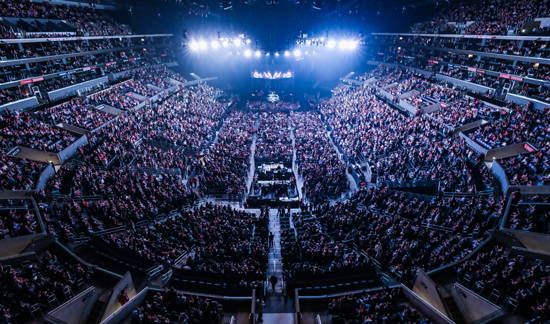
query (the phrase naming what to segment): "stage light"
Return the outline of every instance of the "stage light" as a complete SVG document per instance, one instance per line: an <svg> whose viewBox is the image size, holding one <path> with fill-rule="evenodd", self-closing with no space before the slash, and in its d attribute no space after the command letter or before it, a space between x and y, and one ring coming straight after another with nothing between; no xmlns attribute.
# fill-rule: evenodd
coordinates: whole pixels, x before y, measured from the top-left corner
<svg viewBox="0 0 550 324"><path fill-rule="evenodd" d="M205 41L201 41L200 43L199 41L199 46L201 50L206 50L207 48L207 43Z"/></svg>
<svg viewBox="0 0 550 324"><path fill-rule="evenodd" d="M358 42L356 41L349 41L348 44L348 48L349 50L353 50L357 48Z"/></svg>
<svg viewBox="0 0 550 324"><path fill-rule="evenodd" d="M246 57L250 57L252 53L250 50L246 50L244 53L244 54Z"/></svg>
<svg viewBox="0 0 550 324"><path fill-rule="evenodd" d="M193 50L198 50L199 48L199 44L195 42L191 42L190 44L190 48Z"/></svg>
<svg viewBox="0 0 550 324"><path fill-rule="evenodd" d="M242 43L240 39L238 38L234 40L234 45L236 46L240 46Z"/></svg>
<svg viewBox="0 0 550 324"><path fill-rule="evenodd" d="M339 47L341 49L347 49L348 47L348 42L344 40L342 40L341 42L340 40Z"/></svg>
<svg viewBox="0 0 550 324"><path fill-rule="evenodd" d="M228 40L224 40L222 44L224 46L222 47L227 47L229 44Z"/></svg>
<svg viewBox="0 0 550 324"><path fill-rule="evenodd" d="M247 39L246 42L248 44L252 43L251 42L251 39Z"/></svg>
<svg viewBox="0 0 550 324"><path fill-rule="evenodd" d="M219 48L219 42L217 41L212 41L211 44L212 48L216 49Z"/></svg>
<svg viewBox="0 0 550 324"><path fill-rule="evenodd" d="M295 51L293 52L295 57L297 57L301 55L301 51L299 49L295 49L297 50L293 50Z"/></svg>
<svg viewBox="0 0 550 324"><path fill-rule="evenodd" d="M268 52L267 51L266 56L270 56L270 53Z"/></svg>
<svg viewBox="0 0 550 324"><path fill-rule="evenodd" d="M279 54L278 51L277 53L276 51L275 56L277 56L278 58Z"/></svg>
<svg viewBox="0 0 550 324"><path fill-rule="evenodd" d="M289 51L285 51L284 54L285 56L289 56L290 55Z"/></svg>
<svg viewBox="0 0 550 324"><path fill-rule="evenodd" d="M260 57L261 56L261 52L260 51L256 51L255 53L256 57Z"/></svg>
<svg viewBox="0 0 550 324"><path fill-rule="evenodd" d="M334 48L336 46L336 42L333 40L329 40L327 44L329 48Z"/></svg>

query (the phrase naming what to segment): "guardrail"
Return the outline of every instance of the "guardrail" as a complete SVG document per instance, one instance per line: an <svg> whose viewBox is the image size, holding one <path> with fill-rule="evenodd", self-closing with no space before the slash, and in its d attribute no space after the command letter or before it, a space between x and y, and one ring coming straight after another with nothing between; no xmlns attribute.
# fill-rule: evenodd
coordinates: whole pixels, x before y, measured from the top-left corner
<svg viewBox="0 0 550 324"><path fill-rule="evenodd" d="M252 324L256 324L256 289L253 289L252 292L251 311L251 312L249 315L249 323Z"/></svg>
<svg viewBox="0 0 550 324"><path fill-rule="evenodd" d="M175 266L181 262L195 247L195 245L192 245L188 250L184 252L179 256L176 258L173 264L173 266Z"/></svg>
<svg viewBox="0 0 550 324"><path fill-rule="evenodd" d="M294 299L295 307L295 315L294 313L295 321L294 319L295 324L301 324L302 320L302 314L300 310L299 297L299 289L295 289Z"/></svg>

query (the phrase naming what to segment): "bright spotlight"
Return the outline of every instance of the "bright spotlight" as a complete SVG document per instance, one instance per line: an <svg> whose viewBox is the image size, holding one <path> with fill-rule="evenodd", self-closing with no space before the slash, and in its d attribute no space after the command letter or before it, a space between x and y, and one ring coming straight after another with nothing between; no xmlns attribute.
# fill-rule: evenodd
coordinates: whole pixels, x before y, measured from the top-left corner
<svg viewBox="0 0 550 324"><path fill-rule="evenodd" d="M266 56L270 56L270 53L268 52L267 51Z"/></svg>
<svg viewBox="0 0 550 324"><path fill-rule="evenodd" d="M357 45L357 42L355 41L349 41L348 44L348 49L351 50L352 50L356 49Z"/></svg>
<svg viewBox="0 0 550 324"><path fill-rule="evenodd" d="M240 39L238 38L234 40L234 45L236 46L240 46L242 43Z"/></svg>
<svg viewBox="0 0 550 324"><path fill-rule="evenodd" d="M255 53L256 57L260 57L261 56L261 52L260 51L256 51Z"/></svg>
<svg viewBox="0 0 550 324"><path fill-rule="evenodd" d="M291 54L287 51L285 51L284 54L285 56L289 56Z"/></svg>
<svg viewBox="0 0 550 324"><path fill-rule="evenodd" d="M247 39L246 42L248 44L252 43L251 42L251 39Z"/></svg>
<svg viewBox="0 0 550 324"><path fill-rule="evenodd" d="M244 53L244 54L246 57L250 57L252 53L250 50L246 50Z"/></svg>
<svg viewBox="0 0 550 324"><path fill-rule="evenodd" d="M341 49L347 49L348 47L348 42L344 40L342 40L341 42L340 40L339 47Z"/></svg>
<svg viewBox="0 0 550 324"><path fill-rule="evenodd" d="M301 55L301 51L297 49L295 50L294 51L294 56L297 57Z"/></svg>
<svg viewBox="0 0 550 324"><path fill-rule="evenodd" d="M278 51L277 53L276 51L275 56L277 56L278 58L279 54Z"/></svg>
<svg viewBox="0 0 550 324"><path fill-rule="evenodd" d="M334 48L336 46L336 42L333 40L329 40L327 44L328 46L328 48Z"/></svg>
<svg viewBox="0 0 550 324"><path fill-rule="evenodd" d="M195 42L191 42L190 44L190 48L193 50L198 50L199 48L199 44Z"/></svg>
<svg viewBox="0 0 550 324"><path fill-rule="evenodd" d="M216 49L219 48L219 42L217 41L212 41L211 44L212 48Z"/></svg>
<svg viewBox="0 0 550 324"><path fill-rule="evenodd" d="M201 50L206 50L207 48L207 43L205 41L201 41L200 43L199 41L199 46Z"/></svg>
<svg viewBox="0 0 550 324"><path fill-rule="evenodd" d="M222 47L227 47L229 44L230 43L226 40L224 40L222 44L224 46Z"/></svg>

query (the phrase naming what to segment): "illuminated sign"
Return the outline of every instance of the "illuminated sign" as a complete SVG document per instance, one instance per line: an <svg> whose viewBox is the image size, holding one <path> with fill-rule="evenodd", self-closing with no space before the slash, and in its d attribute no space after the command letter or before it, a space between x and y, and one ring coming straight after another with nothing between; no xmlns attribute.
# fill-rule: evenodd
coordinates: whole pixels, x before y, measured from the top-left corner
<svg viewBox="0 0 550 324"><path fill-rule="evenodd" d="M292 78L294 77L294 73L290 71L286 72L280 72L282 71L274 72L269 71L265 72L260 72L256 71L251 73L252 78L263 79L283 79Z"/></svg>

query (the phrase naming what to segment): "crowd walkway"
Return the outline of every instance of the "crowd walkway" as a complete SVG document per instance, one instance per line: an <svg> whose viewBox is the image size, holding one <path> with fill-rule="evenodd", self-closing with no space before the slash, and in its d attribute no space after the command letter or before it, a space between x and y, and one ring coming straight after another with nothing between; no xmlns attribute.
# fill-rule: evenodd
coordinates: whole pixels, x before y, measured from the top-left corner
<svg viewBox="0 0 550 324"><path fill-rule="evenodd" d="M263 324L287 323L291 324L294 323L294 303L292 298L285 298L283 290L283 277L281 249L280 234L280 220L277 209L273 208L270 212L269 219L269 231L274 234L274 241L273 245L270 249L268 257L268 264L267 275L268 281L273 276L277 276L277 283L273 290L271 284L267 291L265 303L266 305L263 316Z"/></svg>

